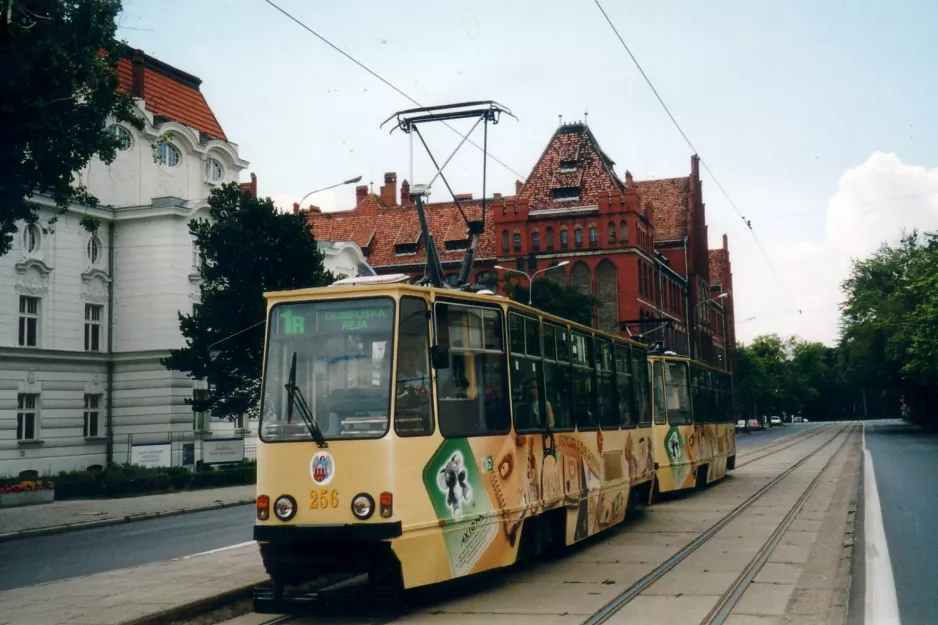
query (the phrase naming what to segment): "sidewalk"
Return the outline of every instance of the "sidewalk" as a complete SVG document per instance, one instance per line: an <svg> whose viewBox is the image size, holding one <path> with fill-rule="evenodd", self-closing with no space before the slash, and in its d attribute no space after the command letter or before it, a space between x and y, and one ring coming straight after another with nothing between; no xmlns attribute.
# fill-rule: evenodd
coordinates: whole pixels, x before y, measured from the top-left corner
<svg viewBox="0 0 938 625"><path fill-rule="evenodd" d="M0 509L0 541L122 523L153 518L252 503L255 499L256 491L255 485L228 487L114 499L69 500L48 504Z"/></svg>
<svg viewBox="0 0 938 625"><path fill-rule="evenodd" d="M268 580L256 544L210 552L185 558L0 592L0 625L149 625L187 618L240 597L250 598L250 589Z"/></svg>

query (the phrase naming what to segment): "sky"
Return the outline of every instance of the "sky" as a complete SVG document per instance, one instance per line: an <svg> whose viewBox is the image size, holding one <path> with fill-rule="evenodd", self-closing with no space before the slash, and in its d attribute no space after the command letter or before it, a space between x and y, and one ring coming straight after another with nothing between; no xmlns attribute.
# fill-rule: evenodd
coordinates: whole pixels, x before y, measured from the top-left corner
<svg viewBox="0 0 938 625"><path fill-rule="evenodd" d="M695 150L716 177L701 172L711 248L728 234L733 268L738 341L770 332L833 344L837 341L841 286L854 259L866 257L885 242L896 242L904 230L938 230L938 120L934 106L938 90L938 4L930 0L847 2L722 0L718 2L599 0L694 147L688 147L592 0L538 0L454 2L350 0L338 3L272 0L302 22L424 106L493 98L519 118L506 117L489 131L490 158L487 174L487 192L514 193L514 181L527 175L560 121L586 120L621 178L627 168L637 180L688 175ZM118 35L134 47L202 79L202 90L226 133L251 166L241 176L257 173L260 193L287 207L306 193L359 175L379 189L385 172L397 172L399 181L424 182L435 172L417 145L411 173L408 136L378 126L389 116L414 104L285 16L264 0L125 0ZM482 195L482 153L467 144L445 170L456 192ZM354 184L314 195L308 200L328 211L354 206ZM442 126L425 132L435 155L447 156L461 137Z"/></svg>

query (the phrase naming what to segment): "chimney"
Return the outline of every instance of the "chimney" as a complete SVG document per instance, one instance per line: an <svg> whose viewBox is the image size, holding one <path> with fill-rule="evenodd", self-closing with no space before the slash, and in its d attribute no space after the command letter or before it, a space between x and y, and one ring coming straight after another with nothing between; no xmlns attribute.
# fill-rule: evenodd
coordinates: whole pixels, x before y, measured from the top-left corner
<svg viewBox="0 0 938 625"><path fill-rule="evenodd" d="M257 179L256 174L252 173L250 174L251 178L251 182L243 183L239 183L239 189L243 192L250 194L252 198L257 198Z"/></svg>
<svg viewBox="0 0 938 625"><path fill-rule="evenodd" d="M727 252L728 252L728 239L726 234L723 234L722 236L723 250Z"/></svg>
<svg viewBox="0 0 938 625"><path fill-rule="evenodd" d="M299 210L299 203L295 202L293 204L293 214L296 215L298 214Z"/></svg>
<svg viewBox="0 0 938 625"><path fill-rule="evenodd" d="M132 87L131 92L132 96L136 98L145 99L145 82L144 78L145 58L145 54L140 50L134 50L132 54Z"/></svg>
<svg viewBox="0 0 938 625"><path fill-rule="evenodd" d="M502 194L500 193L493 193L493 199L496 200L501 200L502 198Z"/></svg>
<svg viewBox="0 0 938 625"><path fill-rule="evenodd" d="M386 206L393 206L396 204L397 196L397 190L396 186L397 178L395 172L389 172L384 174L385 185L380 188L380 199L382 204Z"/></svg>
<svg viewBox="0 0 938 625"><path fill-rule="evenodd" d="M699 159L698 155L694 154L691 158L691 176L695 179L699 179Z"/></svg>
<svg viewBox="0 0 938 625"><path fill-rule="evenodd" d="M454 195L454 199L460 201L469 201L473 199L473 197L472 193L467 193L469 194L456 194Z"/></svg>
<svg viewBox="0 0 938 625"><path fill-rule="evenodd" d="M409 182L405 179L402 183L401 187L400 198L400 205L405 206L411 203L409 195L410 187Z"/></svg>
<svg viewBox="0 0 938 625"><path fill-rule="evenodd" d="M308 208L306 212L310 213L321 214L321 208L315 205L310 204L312 205Z"/></svg>
<svg viewBox="0 0 938 625"><path fill-rule="evenodd" d="M653 203L649 200L645 205L645 216L649 224L653 227L655 226L654 213Z"/></svg>
<svg viewBox="0 0 938 625"><path fill-rule="evenodd" d="M634 182L633 184L633 179L632 175L629 170L626 170L625 175L625 187L628 189L633 188Z"/></svg>
<svg viewBox="0 0 938 625"><path fill-rule="evenodd" d="M363 200L367 197L368 193L368 185L358 185L356 188L356 207L360 206Z"/></svg>
<svg viewBox="0 0 938 625"><path fill-rule="evenodd" d="M523 184L520 180L516 180L515 185L515 193L516 195L520 194Z"/></svg>

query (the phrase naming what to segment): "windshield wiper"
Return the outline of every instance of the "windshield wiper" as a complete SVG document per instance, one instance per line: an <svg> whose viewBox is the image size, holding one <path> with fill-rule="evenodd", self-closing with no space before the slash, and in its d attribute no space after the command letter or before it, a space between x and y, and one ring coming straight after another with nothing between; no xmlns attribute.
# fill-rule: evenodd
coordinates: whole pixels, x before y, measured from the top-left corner
<svg viewBox="0 0 938 625"><path fill-rule="evenodd" d="M288 395L287 420L288 424L292 422L293 413L295 406L308 429L312 437L320 448L328 447L328 444L319 428L311 411L300 389L296 384L296 367L297 353L293 352L292 359L288 382L284 385Z"/></svg>

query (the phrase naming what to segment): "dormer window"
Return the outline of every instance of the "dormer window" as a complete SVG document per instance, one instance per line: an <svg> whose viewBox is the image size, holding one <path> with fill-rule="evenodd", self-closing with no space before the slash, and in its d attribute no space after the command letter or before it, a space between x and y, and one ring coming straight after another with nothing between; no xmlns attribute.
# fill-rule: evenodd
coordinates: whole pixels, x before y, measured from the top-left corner
<svg viewBox="0 0 938 625"><path fill-rule="evenodd" d="M468 247L468 240L454 240L445 242L445 249L448 251L457 251L466 250Z"/></svg>
<svg viewBox="0 0 938 625"><path fill-rule="evenodd" d="M576 171L576 160L562 160L560 163L560 171L563 173L567 173Z"/></svg>
<svg viewBox="0 0 938 625"><path fill-rule="evenodd" d="M398 255L416 255L418 248L418 243L402 243L395 245L395 253Z"/></svg>
<svg viewBox="0 0 938 625"><path fill-rule="evenodd" d="M580 189L576 187L567 187L565 188L558 188L552 189L552 198L556 201L577 201L580 197Z"/></svg>
<svg viewBox="0 0 938 625"><path fill-rule="evenodd" d="M224 174L224 170L223 167L219 161L213 158L207 158L205 162L205 175L207 180L214 183L220 182Z"/></svg>
<svg viewBox="0 0 938 625"><path fill-rule="evenodd" d="M178 165L180 161L180 153L173 145L164 142L159 144L157 153L160 163L168 167L174 167Z"/></svg>

